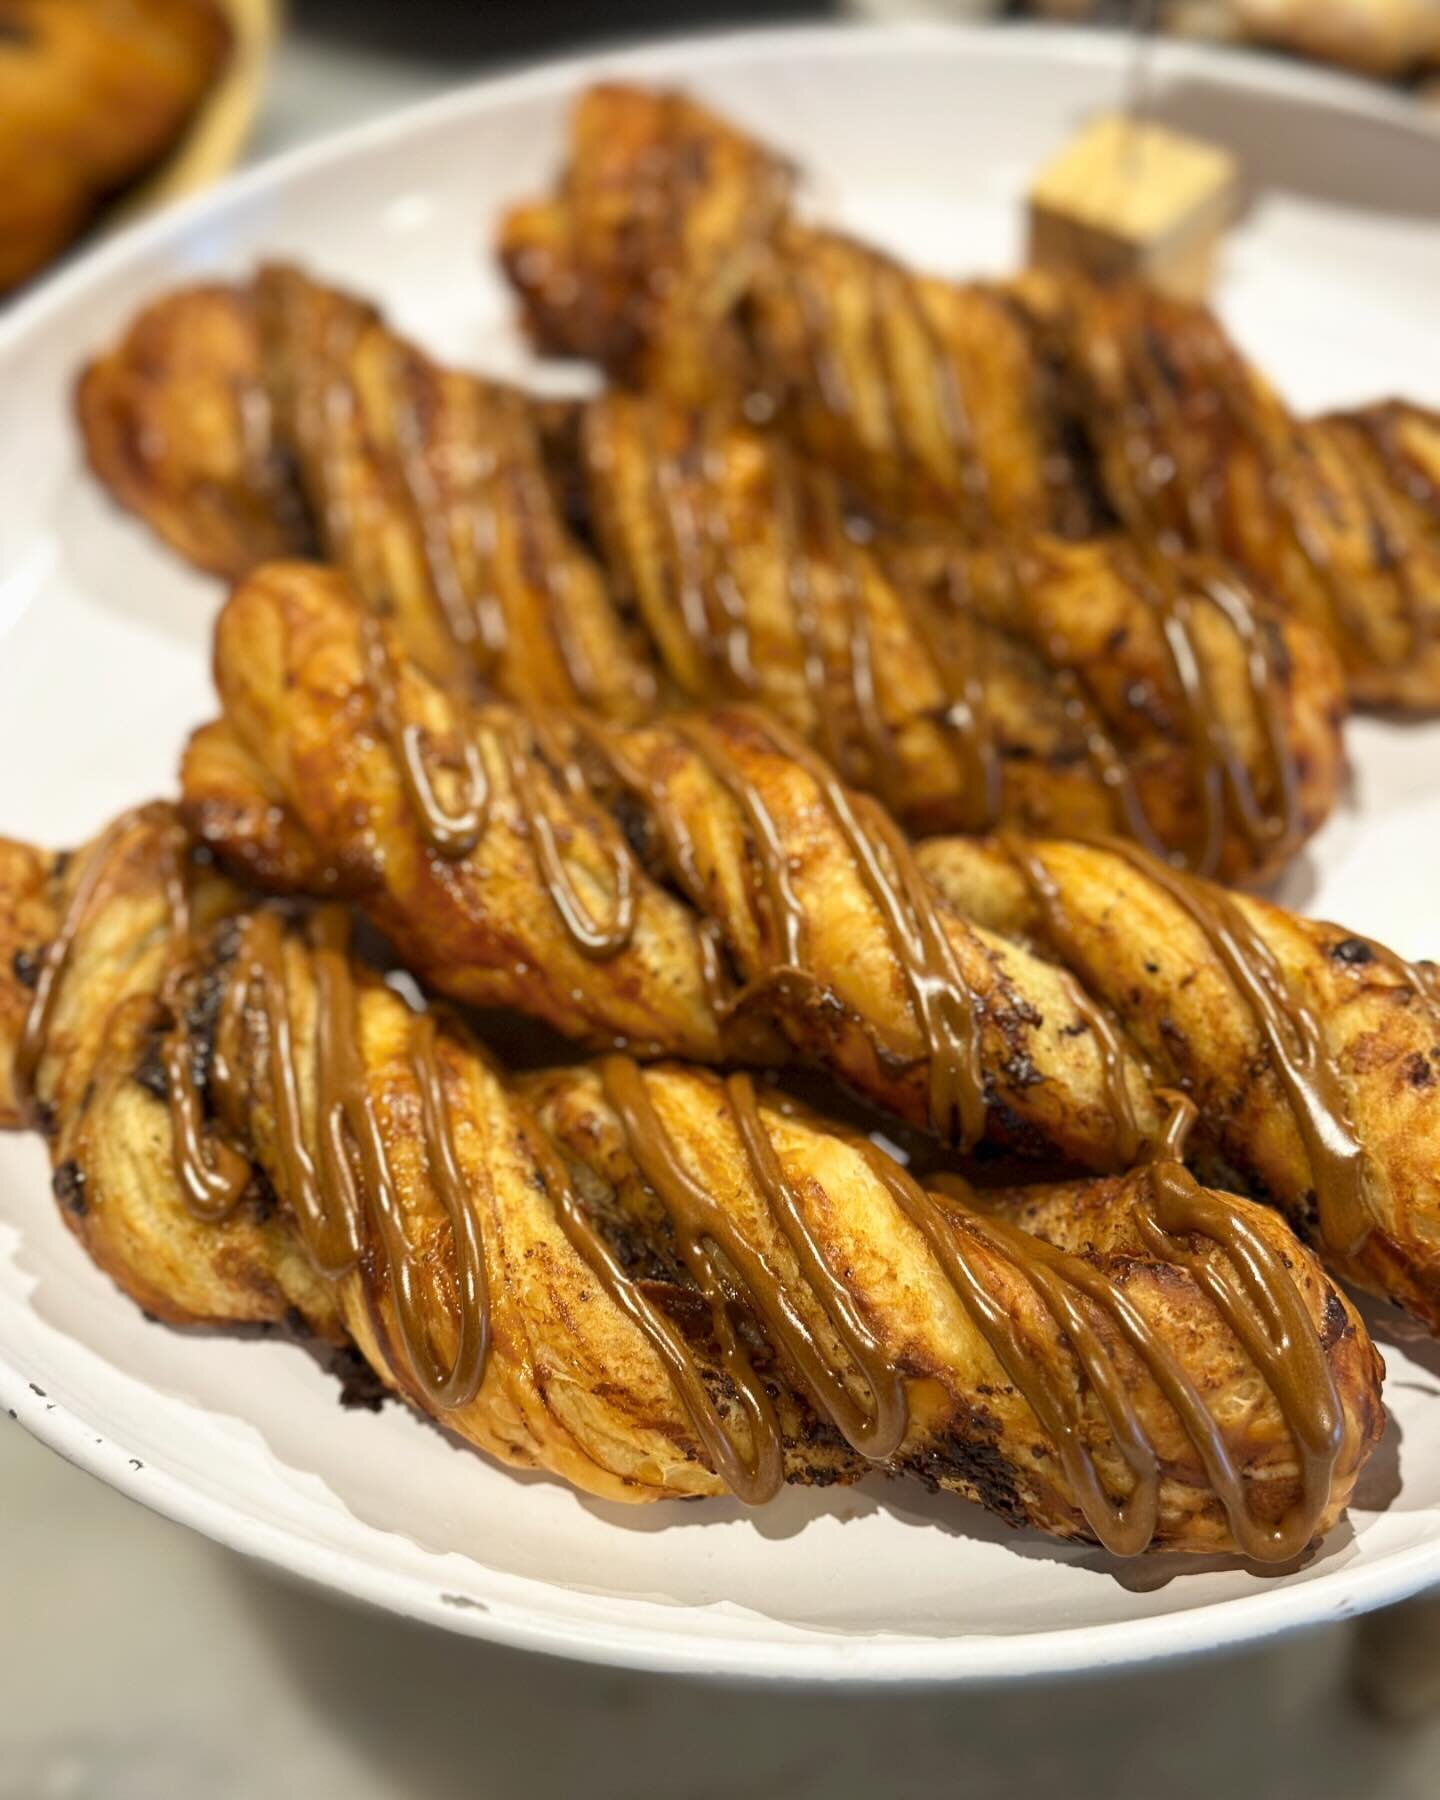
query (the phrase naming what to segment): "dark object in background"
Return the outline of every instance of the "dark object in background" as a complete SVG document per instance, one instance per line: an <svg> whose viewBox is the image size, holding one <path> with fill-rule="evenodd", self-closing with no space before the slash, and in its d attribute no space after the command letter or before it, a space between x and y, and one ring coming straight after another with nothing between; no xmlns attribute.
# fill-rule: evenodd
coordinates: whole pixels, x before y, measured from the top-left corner
<svg viewBox="0 0 1440 1800"><path fill-rule="evenodd" d="M840 8L824 0L610 0L602 7L590 0L535 0L525 5L487 5L484 0L291 0L291 19L310 36L332 38L399 54L438 53L477 62L559 54L588 47L725 26L833 16Z"/></svg>
<svg viewBox="0 0 1440 1800"><path fill-rule="evenodd" d="M0 0L0 294L14 287L54 258L80 231L104 202L159 161L178 139L224 65L231 43L230 28L213 0Z"/></svg>

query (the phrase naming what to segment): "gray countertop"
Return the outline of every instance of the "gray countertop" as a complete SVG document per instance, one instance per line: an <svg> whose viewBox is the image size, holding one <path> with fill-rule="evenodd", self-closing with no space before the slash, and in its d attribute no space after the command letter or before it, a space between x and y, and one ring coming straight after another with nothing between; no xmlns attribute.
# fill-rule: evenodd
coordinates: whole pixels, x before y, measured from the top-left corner
<svg viewBox="0 0 1440 1800"><path fill-rule="evenodd" d="M458 1796L721 1797L988 1796L1138 1794L1213 1795L1222 1783L1243 1794L1433 1800L1440 1766L1440 1723L1412 1733L1381 1730L1348 1699L1349 1627L1310 1635L1240 1657L1106 1680L975 1696L737 1692L551 1662L443 1637L294 1588L127 1502L69 1467L0 1417L5 1579L0 1609L0 1800L209 1800L297 1794L363 1800ZM333 0L310 0L279 59L254 151L259 156L439 89L481 60L472 33L426 55L388 55L376 32L342 45L326 30L341 13ZM406 5L365 9L387 29Z"/></svg>
<svg viewBox="0 0 1440 1800"><path fill-rule="evenodd" d="M66 1465L0 1418L0 1489L4 1494L5 1595L0 1615L0 1796L5 1800L244 1800L304 1794L314 1800L450 1800L450 1796L686 1800L918 1800L952 1793L979 1800L1130 1794L1180 1800L1223 1793L1315 1799L1434 1800L1440 1728L1387 1732L1359 1713L1347 1699L1348 1630L1318 1632L1243 1656L1106 1679L977 1695L742 1692L549 1661L424 1631L296 1588L123 1500Z"/></svg>

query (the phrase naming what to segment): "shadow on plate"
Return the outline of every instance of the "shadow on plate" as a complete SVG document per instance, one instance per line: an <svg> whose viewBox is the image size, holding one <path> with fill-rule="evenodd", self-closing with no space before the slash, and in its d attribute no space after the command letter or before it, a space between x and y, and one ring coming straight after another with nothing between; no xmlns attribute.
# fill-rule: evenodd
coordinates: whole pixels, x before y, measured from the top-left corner
<svg viewBox="0 0 1440 1800"><path fill-rule="evenodd" d="M362 1525L404 1539L429 1555L485 1556L415 1506L410 1485L374 1479L374 1471L403 1462L423 1485L445 1484L449 1459L461 1456L492 1478L497 1466L445 1428L391 1400L378 1420L359 1413L338 1416L341 1384L317 1373L303 1347L266 1334L188 1331L148 1322L117 1297L120 1314L96 1354L113 1353L128 1374L167 1396L236 1420L260 1435L267 1451L290 1475L316 1480ZM1031 1531L1017 1531L971 1502L876 1473L852 1488L788 1489L761 1510L720 1499L629 1507L578 1494L543 1472L503 1470L517 1494L543 1488L565 1495L591 1518L628 1535L745 1528L772 1544L791 1539L822 1518L848 1525L883 1513L902 1526L998 1548L1019 1559L1077 1569L1132 1592L1150 1592L1179 1578L1244 1572L1261 1579L1344 1561L1353 1553L1353 1530L1343 1523L1304 1564L1273 1571L1236 1558L1164 1555L1132 1561L1110 1557L1092 1546L1062 1543ZM44 1321L89 1343L108 1282L87 1263L62 1283L54 1278L44 1257L32 1258L28 1233L19 1254L20 1265L37 1276L29 1302ZM1399 1429L1393 1419L1366 1479L1361 1505L1380 1511L1398 1492ZM192 1345L232 1342L238 1379L223 1392L186 1378ZM556 1577L591 1593L628 1592L606 1586L603 1569L585 1566ZM521 1547L513 1572L543 1577L537 1546ZM285 1381L284 1403L266 1409L266 1388ZM466 1604L463 1570L457 1569L453 1579L457 1606ZM296 1404L296 1383L304 1388L304 1404ZM277 1357L295 1362L282 1370Z"/></svg>

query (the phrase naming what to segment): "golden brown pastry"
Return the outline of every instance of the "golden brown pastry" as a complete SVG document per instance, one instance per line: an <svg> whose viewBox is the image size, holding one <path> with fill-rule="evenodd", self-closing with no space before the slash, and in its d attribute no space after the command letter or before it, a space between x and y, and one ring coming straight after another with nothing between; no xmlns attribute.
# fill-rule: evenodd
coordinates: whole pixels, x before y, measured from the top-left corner
<svg viewBox="0 0 1440 1800"><path fill-rule="evenodd" d="M1082 545L1037 536L1020 549L924 551L852 535L834 481L797 460L777 438L617 392L590 405L583 426L585 490L606 564L621 599L633 599L675 687L694 704L735 698L761 702L822 749L847 780L880 796L910 831L979 830L998 823L1059 834L1115 829L1198 870L1254 879L1278 867L1329 812L1342 772L1339 724L1344 700L1335 658L1319 635L1288 624L1223 567L1199 559L1178 565L1115 538Z"/></svg>
<svg viewBox="0 0 1440 1800"><path fill-rule="evenodd" d="M91 464L113 493L191 560L232 578L277 555L305 552L314 536L378 612L392 619L410 651L436 678L475 690L486 683L519 700L561 705L581 701L619 719L639 717L656 702L652 671L609 602L600 574L564 525L544 470L536 412L513 390L439 367L389 331L370 306L278 265L263 269L249 288L184 290L147 308L118 348L86 368L77 391L77 408Z"/></svg>
<svg viewBox="0 0 1440 1800"><path fill-rule="evenodd" d="M850 791L778 724L741 707L630 730L494 707L468 712L399 657L330 573L295 565L270 567L237 590L219 620L216 666L230 751L193 758L185 773L186 816L225 860L263 876L279 825L308 837L331 886L354 896L424 980L464 1001L515 1006L592 1045L623 1038L637 1054L773 1057L748 1035L761 1025L899 1116L971 1146L985 1139L1095 1170L1124 1168L1158 1125L1149 1082L1156 1074L1195 1094L1200 1154L1282 1208L1354 1278L1440 1326L1440 1111L1436 1105L1440 1012L1432 975L1353 935L1187 877L1126 846L934 840L913 851L878 803ZM220 762L222 792L206 786Z"/></svg>
<svg viewBox="0 0 1440 1800"><path fill-rule="evenodd" d="M535 416L520 393L437 365L387 329L373 308L282 266L262 268L255 283L265 374L278 437L290 450L325 549L375 611L394 619L411 654L441 680L486 684L521 702L583 703L622 720L641 717L656 701L651 669L611 606L600 574L566 528L546 478Z"/></svg>
<svg viewBox="0 0 1440 1800"><path fill-rule="evenodd" d="M75 858L0 844L0 1059L10 1104L47 1132L63 1216L95 1260L144 1305L177 1324L275 1320L294 1307L321 1334L351 1338L383 1381L481 1449L615 1500L736 1492L758 1502L784 1481L850 1481L874 1463L982 1501L1008 1520L1130 1551L1153 1546L1290 1557L1336 1519L1381 1428L1380 1362L1356 1314L1273 1214L1195 1186L1166 1143L1152 1169L1066 1194L998 1197L991 1210L924 1191L883 1153L750 1082L671 1066L644 1072L624 1058L507 1082L452 1016L414 1011L350 951L343 912L256 910L190 857L173 812L157 806L124 817ZM1085 1219L1083 1257L1018 1230L1006 1215L1029 1208L1042 1225Z"/></svg>
<svg viewBox="0 0 1440 1800"><path fill-rule="evenodd" d="M162 157L182 132L229 54L230 31L214 0L0 0L0 293L14 287L54 258L85 226L100 205Z"/></svg>
<svg viewBox="0 0 1440 1800"><path fill-rule="evenodd" d="M1116 541L1093 547L1039 539L1010 556L855 542L832 478L798 463L774 437L627 396L606 396L574 422L536 410L510 391L438 368L382 327L370 308L287 269L264 270L251 291L197 290L156 304L82 380L78 403L92 463L117 496L205 564L236 575L295 540L312 511L320 541L428 672L465 687L482 678L507 699L588 705L627 723L652 713L667 694L702 702L741 697L770 706L916 832L1006 824L1033 831L1119 830L1199 868L1253 881L1278 868L1329 812L1341 773L1339 673L1324 642L1249 597L1236 578L1198 563L1180 570ZM610 592L555 507L541 454L598 541Z"/></svg>
<svg viewBox="0 0 1440 1800"><path fill-rule="evenodd" d="M620 379L683 405L743 402L754 417L779 420L799 447L828 464L883 510L988 534L998 527L1079 534L1094 524L1094 503L1056 392L1057 377L1015 294L923 278L855 240L800 224L788 214L789 165L702 107L678 95L605 84L586 90L573 111L569 157L552 198L518 205L503 221L499 255L525 306L525 320L541 349L595 358Z"/></svg>
<svg viewBox="0 0 1440 1800"><path fill-rule="evenodd" d="M918 275L848 238L795 222L784 206L764 215L718 198L727 187L754 181L767 155L710 114L666 95L606 85L583 95L574 114L571 154L553 198L517 208L501 226L499 250L541 348L597 356L621 378L689 404L695 397L653 345L645 285L653 275L676 313L709 268L726 261L731 308L703 397L770 423L841 476L880 519L979 543L999 533L1084 535L1117 520L1138 540L1211 552L1234 565L1293 616L1329 636L1342 657L1353 697L1366 704L1426 709L1440 703L1440 542L1436 527L1435 418L1414 407L1371 408L1358 425L1295 418L1204 308L1125 283L1098 289L1083 279L1033 273L1006 284L954 285ZM625 224L643 215L647 262L629 254Z"/></svg>
<svg viewBox="0 0 1440 1800"><path fill-rule="evenodd" d="M1067 296L1063 329L1079 379L1077 389L1111 502L1126 526L1221 554L1276 596L1291 613L1326 633L1339 650L1352 695L1360 703L1420 710L1440 705L1440 427L1434 414L1397 402L1342 416L1308 420L1296 418L1205 308L1131 286L1101 291L1076 283Z"/></svg>
<svg viewBox="0 0 1440 1800"><path fill-rule="evenodd" d="M77 384L76 405L88 460L112 494L192 564L233 580L266 559L311 553L317 546L292 461L275 436L273 407L264 383L256 301L251 288L208 284L176 291L149 306L139 315L119 345L87 366Z"/></svg>
<svg viewBox="0 0 1440 1800"><path fill-rule="evenodd" d="M1184 1088L1201 1111L1202 1165L1211 1177L1272 1201L1343 1277L1401 1304L1436 1330L1440 1326L1440 974L1430 962L1412 966L1367 938L1180 875L1119 840L1093 844L945 839L918 846L915 858L929 880L973 922L1061 959L1160 1081Z"/></svg>
<svg viewBox="0 0 1440 1800"><path fill-rule="evenodd" d="M751 287L770 237L785 217L795 173L786 161L679 92L651 93L603 83L583 94L571 117L571 154L552 198L517 206L506 218L500 249L507 271L527 301L527 321L541 346L598 362L631 384L660 391L679 404L693 406L733 394L748 377L750 350L734 312Z"/></svg>
<svg viewBox="0 0 1440 1800"><path fill-rule="evenodd" d="M217 622L215 664L229 742L207 731L183 771L185 816L203 840L259 881L285 858L276 831L304 832L332 890L355 897L421 978L468 1004L512 1006L589 1045L714 1062L730 1055L774 1056L773 1032L753 1033L774 1014L794 1045L903 1116L973 1142L994 1131L1100 1169L1126 1166L1124 1133L1109 1104L1106 1056L1075 995L1047 963L975 934L914 880L905 839L875 804L850 792L763 716L740 709L622 732L582 718L492 705L470 711L404 659L331 570L274 564L238 586ZM1119 1074L1146 1120L1154 1118L1136 1065Z"/></svg>

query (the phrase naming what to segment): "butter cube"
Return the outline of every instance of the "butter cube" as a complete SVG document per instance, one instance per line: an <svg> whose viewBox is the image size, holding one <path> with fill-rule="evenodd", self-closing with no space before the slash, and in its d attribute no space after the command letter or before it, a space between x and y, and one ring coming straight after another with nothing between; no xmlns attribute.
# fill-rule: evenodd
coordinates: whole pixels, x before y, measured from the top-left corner
<svg viewBox="0 0 1440 1800"><path fill-rule="evenodd" d="M1075 267L1098 277L1135 276L1179 297L1201 299L1209 289L1220 239L1234 212L1237 188L1237 164L1227 151L1153 123L1119 114L1097 118L1038 174L1029 192L1029 261L1032 267Z"/></svg>

